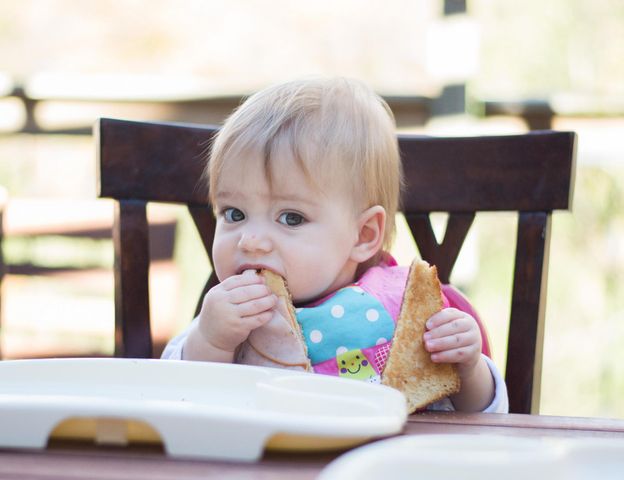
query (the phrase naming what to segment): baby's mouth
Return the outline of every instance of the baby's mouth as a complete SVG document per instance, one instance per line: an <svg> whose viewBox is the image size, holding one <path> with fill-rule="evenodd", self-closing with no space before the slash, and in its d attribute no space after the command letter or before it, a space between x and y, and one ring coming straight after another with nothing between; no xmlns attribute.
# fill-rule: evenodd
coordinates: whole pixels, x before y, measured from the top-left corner
<svg viewBox="0 0 624 480"><path fill-rule="evenodd" d="M256 271L254 272L259 273L264 269L269 270L268 268L262 265L242 265L236 272L237 276L249 270Z"/></svg>
<svg viewBox="0 0 624 480"><path fill-rule="evenodd" d="M260 274L262 270L269 271L285 279L284 275L269 267L265 265L257 264L247 264L240 267L236 272L237 275L243 274L246 271L251 270L255 272L256 274Z"/></svg>

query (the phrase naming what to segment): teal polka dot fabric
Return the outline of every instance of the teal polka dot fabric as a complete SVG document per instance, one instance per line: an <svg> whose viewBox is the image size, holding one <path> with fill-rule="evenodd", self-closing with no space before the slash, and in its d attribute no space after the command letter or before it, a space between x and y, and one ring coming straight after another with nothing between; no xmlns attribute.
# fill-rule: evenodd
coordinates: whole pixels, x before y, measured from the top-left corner
<svg viewBox="0 0 624 480"><path fill-rule="evenodd" d="M306 341L309 356L313 364L320 363L355 349L361 349L383 344L392 338L395 326L391 317L384 307L381 302L358 286L351 286L342 289L319 305L297 309L296 315Z"/></svg>

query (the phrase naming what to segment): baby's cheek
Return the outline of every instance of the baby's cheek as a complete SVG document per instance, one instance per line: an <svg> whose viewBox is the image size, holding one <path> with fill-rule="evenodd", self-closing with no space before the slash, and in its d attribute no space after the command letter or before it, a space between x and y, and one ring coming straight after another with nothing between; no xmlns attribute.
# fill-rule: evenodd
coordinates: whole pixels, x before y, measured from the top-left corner
<svg viewBox="0 0 624 480"><path fill-rule="evenodd" d="M288 280L289 289L296 303L304 303L307 301L318 298L320 294L324 292L327 287L323 272L315 269L313 265L301 265L300 267L292 270L294 273Z"/></svg>

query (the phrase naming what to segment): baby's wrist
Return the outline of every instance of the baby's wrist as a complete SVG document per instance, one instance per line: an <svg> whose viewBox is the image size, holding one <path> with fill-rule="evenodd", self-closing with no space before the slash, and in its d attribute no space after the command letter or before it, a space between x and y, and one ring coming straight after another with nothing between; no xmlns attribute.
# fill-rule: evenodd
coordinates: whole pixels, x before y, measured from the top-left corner
<svg viewBox="0 0 624 480"><path fill-rule="evenodd" d="M205 335L204 332L200 332L206 349L211 353L211 355L223 360L218 361L225 361L232 362L234 358L234 353L236 349L236 345L231 349L214 341L212 337Z"/></svg>
<svg viewBox="0 0 624 480"><path fill-rule="evenodd" d="M230 349L225 343L227 342L221 342L214 340L220 336L218 335L214 335L212 331L206 328L201 328L205 325L200 321L196 326L196 331L197 335L201 338L202 343L206 344L207 347L216 352L221 352L233 355L236 349L237 345L235 345Z"/></svg>
<svg viewBox="0 0 624 480"><path fill-rule="evenodd" d="M484 361L479 354L479 358L474 362L469 364L461 363L457 363L457 370L461 380L465 382L470 380L472 378L477 375L479 370L479 365Z"/></svg>
<svg viewBox="0 0 624 480"><path fill-rule="evenodd" d="M230 351L230 350L223 349L216 346L211 343L208 343L209 348L211 351L211 357L215 358L215 361L218 361L228 363L233 363L234 359L234 350Z"/></svg>
<svg viewBox="0 0 624 480"><path fill-rule="evenodd" d="M183 352L184 359L193 359L232 363L234 359L234 350L230 350L217 346L201 329L198 324L196 328L192 329L187 338Z"/></svg>

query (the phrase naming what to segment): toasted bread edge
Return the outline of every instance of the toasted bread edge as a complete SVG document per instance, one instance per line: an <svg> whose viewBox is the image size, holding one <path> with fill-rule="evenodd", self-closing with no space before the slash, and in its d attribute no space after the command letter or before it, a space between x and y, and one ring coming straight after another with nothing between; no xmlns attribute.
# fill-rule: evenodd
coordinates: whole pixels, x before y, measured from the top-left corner
<svg viewBox="0 0 624 480"><path fill-rule="evenodd" d="M292 296L288 288L286 280L281 276L267 269L261 269L258 273L264 277L266 284L273 293L279 297L283 297L288 308L289 316L289 321L301 344L308 362L306 366L306 371L312 371L312 367L309 359L307 347L301 328L296 318L296 312L292 300Z"/></svg>
<svg viewBox="0 0 624 480"><path fill-rule="evenodd" d="M402 391L406 397L410 413L459 391L460 383L456 368L453 364L438 364L431 361L429 352L425 350L423 339L427 319L444 307L436 268L421 260L415 260L411 265L391 349L382 376L382 383Z"/></svg>

